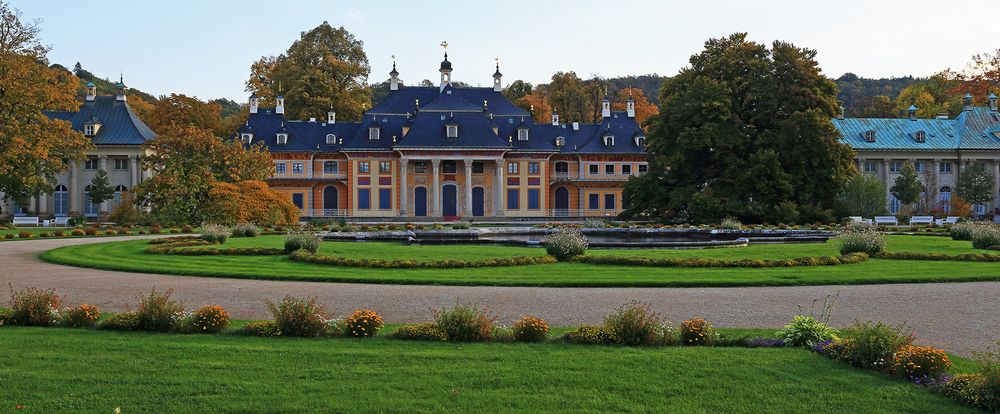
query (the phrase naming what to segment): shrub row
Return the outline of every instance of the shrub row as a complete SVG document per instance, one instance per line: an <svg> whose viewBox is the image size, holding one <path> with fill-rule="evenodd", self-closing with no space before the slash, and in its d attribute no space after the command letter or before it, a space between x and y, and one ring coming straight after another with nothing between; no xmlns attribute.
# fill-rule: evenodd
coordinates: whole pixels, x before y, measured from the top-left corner
<svg viewBox="0 0 1000 414"><path fill-rule="evenodd" d="M172 255L193 256L225 255L230 256L254 256L277 255L286 255L285 249L279 248L251 247L238 248L236 247L230 247L228 248L200 248L184 249L174 248L168 250L164 253Z"/></svg>
<svg viewBox="0 0 1000 414"><path fill-rule="evenodd" d="M688 258L655 258L624 256L577 256L571 260L583 263L617 265L657 267L738 267L753 268L776 267L821 266L862 263L868 259L868 254L859 252L851 253L839 257L833 256L824 256L804 257L788 259L720 259L692 257Z"/></svg>
<svg viewBox="0 0 1000 414"><path fill-rule="evenodd" d="M397 259L363 259L324 255L317 255L304 250L298 250L290 254L290 260L309 263L353 267L386 268L406 269L411 268L468 268L513 266L557 263L556 259L551 256L525 256L509 258L466 260L453 259L424 261Z"/></svg>
<svg viewBox="0 0 1000 414"><path fill-rule="evenodd" d="M947 254L941 253L927 253L905 252L890 252L886 251L877 254L873 257L881 259L902 260L922 260L945 261L989 262L1000 262L1000 254L980 253Z"/></svg>
<svg viewBox="0 0 1000 414"><path fill-rule="evenodd" d="M151 246L146 249L145 252L151 254L167 254L176 249L183 247L201 246L212 245L212 243L204 240L196 239L195 240L183 241L178 241L170 243L163 243Z"/></svg>

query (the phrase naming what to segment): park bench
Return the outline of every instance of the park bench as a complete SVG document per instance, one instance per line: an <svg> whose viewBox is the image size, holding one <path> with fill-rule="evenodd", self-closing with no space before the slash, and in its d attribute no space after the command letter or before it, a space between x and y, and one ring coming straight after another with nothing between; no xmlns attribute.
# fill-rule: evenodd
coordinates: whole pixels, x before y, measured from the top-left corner
<svg viewBox="0 0 1000 414"><path fill-rule="evenodd" d="M56 217L55 219L51 221L51 225L54 226L59 226L64 227L68 226L68 222L70 218L71 217L65 216L61 216L63 217Z"/></svg>
<svg viewBox="0 0 1000 414"><path fill-rule="evenodd" d="M898 219L894 216L874 216L874 223L877 225L890 225L894 226L898 225Z"/></svg>
<svg viewBox="0 0 1000 414"><path fill-rule="evenodd" d="M12 224L16 226L20 226L37 227L39 224L39 217L30 217L23 216L19 217L14 217L12 223Z"/></svg>
<svg viewBox="0 0 1000 414"><path fill-rule="evenodd" d="M934 224L934 216L914 216L909 220L910 225L918 225L916 224L927 225Z"/></svg>
<svg viewBox="0 0 1000 414"><path fill-rule="evenodd" d="M955 216L949 216L944 219L937 219L936 224L940 226L951 225L957 223L959 219L959 217Z"/></svg>

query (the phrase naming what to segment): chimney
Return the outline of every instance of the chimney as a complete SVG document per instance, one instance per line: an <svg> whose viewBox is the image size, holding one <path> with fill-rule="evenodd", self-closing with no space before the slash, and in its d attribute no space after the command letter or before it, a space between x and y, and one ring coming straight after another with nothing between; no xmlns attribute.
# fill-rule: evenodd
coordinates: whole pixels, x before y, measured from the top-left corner
<svg viewBox="0 0 1000 414"><path fill-rule="evenodd" d="M552 116L552 125L557 126L559 125L559 117L558 113L554 110Z"/></svg>
<svg viewBox="0 0 1000 414"><path fill-rule="evenodd" d="M276 98L276 102L275 113L277 114L281 114L283 115L285 111L284 108L284 99L283 97L280 93Z"/></svg>
<svg viewBox="0 0 1000 414"><path fill-rule="evenodd" d="M916 113L918 108L914 105L911 105L907 110L909 118L914 121L917 119Z"/></svg>
<svg viewBox="0 0 1000 414"><path fill-rule="evenodd" d="M626 107L627 115L630 119L635 117L635 106L633 98L631 92L631 87L630 89Z"/></svg>
<svg viewBox="0 0 1000 414"><path fill-rule="evenodd" d="M493 88L494 92L502 92L502 85L501 81L502 75L499 70L499 66L498 59L497 57L496 70L493 76L494 81Z"/></svg>
<svg viewBox="0 0 1000 414"><path fill-rule="evenodd" d="M331 124L329 125L335 124L336 120L336 112L332 110L332 107L329 111L328 109L327 117L328 116L327 120L327 124Z"/></svg>
<svg viewBox="0 0 1000 414"><path fill-rule="evenodd" d="M87 102L91 102L95 100L96 98L96 86L93 82L89 82L86 86L87 91L86 100Z"/></svg>
<svg viewBox="0 0 1000 414"><path fill-rule="evenodd" d="M572 124L572 128L574 131L578 131L579 129L579 122L573 122Z"/></svg>
<svg viewBox="0 0 1000 414"><path fill-rule="evenodd" d="M973 98L971 94L972 93L967 92L963 97L963 111L970 111L972 110Z"/></svg>
<svg viewBox="0 0 1000 414"><path fill-rule="evenodd" d="M309 122L312 123L316 123L316 118L314 117L310 117Z"/></svg>
<svg viewBox="0 0 1000 414"><path fill-rule="evenodd" d="M392 71L388 74L390 74L390 91L395 91L399 90L399 85L398 72L396 69L396 64L394 59Z"/></svg>
<svg viewBox="0 0 1000 414"><path fill-rule="evenodd" d="M998 98L996 94L995 93L991 93L988 97L988 99L990 110L995 112L998 111L998 104L997 102Z"/></svg>
<svg viewBox="0 0 1000 414"><path fill-rule="evenodd" d="M252 94L249 99L249 113L252 114L257 114L258 112L259 103L259 99L256 93L252 93Z"/></svg>

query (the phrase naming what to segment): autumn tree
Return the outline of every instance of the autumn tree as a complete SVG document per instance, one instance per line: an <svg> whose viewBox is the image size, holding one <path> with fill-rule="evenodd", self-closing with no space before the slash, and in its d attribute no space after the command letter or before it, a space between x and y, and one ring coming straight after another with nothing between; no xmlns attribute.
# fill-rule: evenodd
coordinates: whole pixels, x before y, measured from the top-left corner
<svg viewBox="0 0 1000 414"><path fill-rule="evenodd" d="M967 92L973 96L974 102L978 105L983 105L990 93L1000 94L1000 48L993 51L974 55L963 71L957 72L949 72L958 83L952 90L953 94L957 96L963 95Z"/></svg>
<svg viewBox="0 0 1000 414"><path fill-rule="evenodd" d="M872 98L872 103L862 109L862 116L866 118L893 118L897 117L898 113L895 108L895 104L891 98L885 95L877 95Z"/></svg>
<svg viewBox="0 0 1000 414"><path fill-rule="evenodd" d="M900 92L895 101L895 113L906 113L911 104L917 107L917 116L923 118L930 118L942 113L952 116L957 116L962 110L961 96L953 92L960 82L949 77L946 73L942 72L934 75L927 79L913 84L905 88Z"/></svg>
<svg viewBox="0 0 1000 414"><path fill-rule="evenodd" d="M147 155L143 162L144 168L153 170L155 174L137 186L134 191L138 204L151 209L154 219L162 223L179 224L183 223L198 224L203 222L205 216L212 213L206 206L209 200L209 191L216 182L233 183L246 180L266 180L273 172L273 164L269 152L259 143L252 147L244 147L238 140L224 141L214 136L212 131L191 126L178 126L174 125L159 133L155 139L146 143Z"/></svg>
<svg viewBox="0 0 1000 414"><path fill-rule="evenodd" d="M68 71L46 67L46 49L38 40L39 24L37 20L29 22L22 21L20 12L0 1L0 193L20 204L25 204L30 196L51 191L56 175L67 169L66 160L81 160L93 144L81 133L73 130L67 121L49 119L42 111L59 110L77 110L80 104L74 100L78 80Z"/></svg>
<svg viewBox="0 0 1000 414"><path fill-rule="evenodd" d="M230 225L241 223L252 223L260 225L285 225L298 223L299 210L287 196L270 189L265 181L251 180L245 180L233 183L225 182L217 182L213 183L209 192L206 207L206 220L215 223Z"/></svg>
<svg viewBox="0 0 1000 414"><path fill-rule="evenodd" d="M961 168L956 181L956 188L957 194L970 204L975 205L988 205L993 198L993 186L994 178L992 174L988 172L982 162L972 162Z"/></svg>
<svg viewBox="0 0 1000 414"><path fill-rule="evenodd" d="M223 131L222 125L221 108L218 104L204 102L196 98L180 94L173 94L157 101L145 122L153 131L158 133L171 131L180 127L192 127L204 130L211 130L218 136L226 136L234 130Z"/></svg>
<svg viewBox="0 0 1000 414"><path fill-rule="evenodd" d="M515 102L524 97L532 93L533 89L532 84L521 80L516 80L503 88L502 93L506 98L512 102Z"/></svg>
<svg viewBox="0 0 1000 414"><path fill-rule="evenodd" d="M532 119L538 123L549 123L553 114L553 109L548 100L543 90L539 88L537 88L528 94L520 98L514 102L517 106L532 114Z"/></svg>
<svg viewBox="0 0 1000 414"><path fill-rule="evenodd" d="M257 94L263 104L273 104L275 95L282 94L285 100L285 116L291 119L325 118L328 110L333 109L342 119L359 119L371 96L367 83L370 70L369 62L363 48L363 43L342 27L335 28L325 22L308 32L302 32L299 39L293 42L286 52L278 56L265 56L252 64L250 77L246 84L246 90Z"/></svg>
<svg viewBox="0 0 1000 414"><path fill-rule="evenodd" d="M547 103L559 114L562 121L567 123L576 121L585 122L592 117L590 113L591 108L589 99L582 80L573 71L568 72L559 72L553 75L547 87L546 92Z"/></svg>
<svg viewBox="0 0 1000 414"><path fill-rule="evenodd" d="M627 108L627 103L628 99L632 99L635 107L635 119L640 125L644 125L648 119L659 114L659 110L656 105L650 103L642 90L637 88L626 88L619 91L612 103L612 110L625 111Z"/></svg>

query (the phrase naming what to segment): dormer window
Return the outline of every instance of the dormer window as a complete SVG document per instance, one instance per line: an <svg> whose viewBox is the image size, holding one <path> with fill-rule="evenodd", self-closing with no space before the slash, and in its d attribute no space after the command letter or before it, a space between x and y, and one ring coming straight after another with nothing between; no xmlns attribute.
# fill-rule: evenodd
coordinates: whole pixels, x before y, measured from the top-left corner
<svg viewBox="0 0 1000 414"><path fill-rule="evenodd" d="M526 128L519 128L517 132L518 141L527 141L528 139L529 130Z"/></svg>
<svg viewBox="0 0 1000 414"><path fill-rule="evenodd" d="M875 131L873 130L869 130L864 133L864 138L866 142L875 142Z"/></svg>
<svg viewBox="0 0 1000 414"><path fill-rule="evenodd" d="M282 145L283 145L287 144L288 138L288 134L286 133L278 133L277 136L277 144Z"/></svg>
<svg viewBox="0 0 1000 414"><path fill-rule="evenodd" d="M370 141L378 141L380 138L380 132L379 128L375 127L371 127L373 128L369 128L369 137Z"/></svg>
<svg viewBox="0 0 1000 414"><path fill-rule="evenodd" d="M244 144L249 144L252 142L253 134L249 133L242 133L240 136L241 142Z"/></svg>
<svg viewBox="0 0 1000 414"><path fill-rule="evenodd" d="M614 136L612 135L606 135L603 137L604 145L607 146L614 146Z"/></svg>
<svg viewBox="0 0 1000 414"><path fill-rule="evenodd" d="M555 139L555 145L558 147L564 147L566 142L565 143L565 138L560 136Z"/></svg>
<svg viewBox="0 0 1000 414"><path fill-rule="evenodd" d="M646 143L646 137L641 135L635 137L635 145L638 147L645 147Z"/></svg>
<svg viewBox="0 0 1000 414"><path fill-rule="evenodd" d="M326 144L329 145L334 145L337 143L337 139L336 135L332 134L327 134L326 137Z"/></svg>
<svg viewBox="0 0 1000 414"><path fill-rule="evenodd" d="M446 126L446 137L449 138L457 138L458 136L458 126L456 125L450 125Z"/></svg>
<svg viewBox="0 0 1000 414"><path fill-rule="evenodd" d="M914 133L914 138L916 142L920 143L924 143L926 140L926 135L925 131L918 131Z"/></svg>

